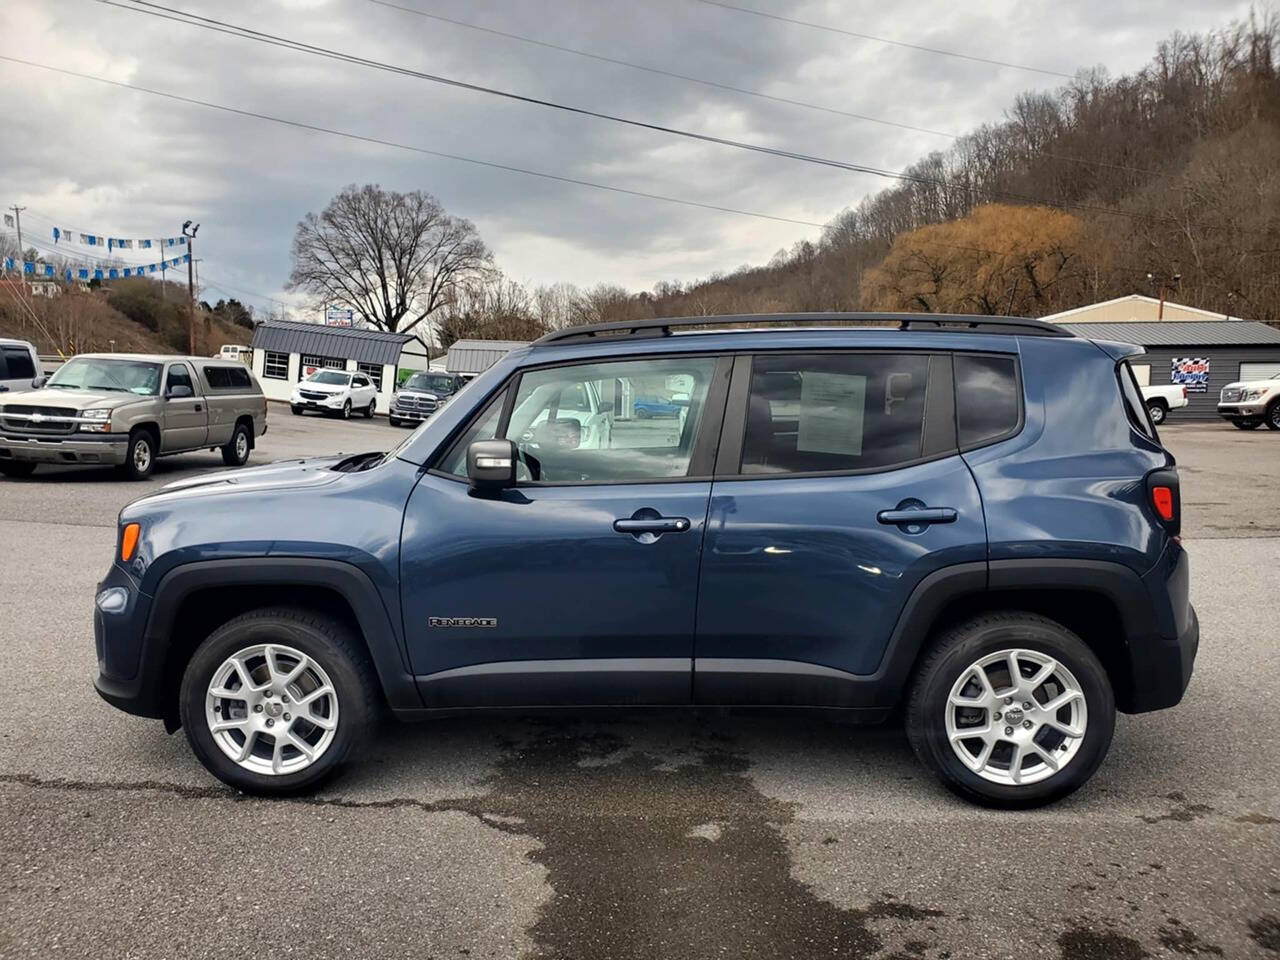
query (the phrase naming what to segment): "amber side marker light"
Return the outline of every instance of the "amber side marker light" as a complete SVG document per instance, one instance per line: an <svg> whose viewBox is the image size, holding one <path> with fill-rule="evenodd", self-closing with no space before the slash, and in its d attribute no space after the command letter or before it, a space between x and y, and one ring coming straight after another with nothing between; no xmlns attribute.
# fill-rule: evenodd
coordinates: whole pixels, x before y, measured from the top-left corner
<svg viewBox="0 0 1280 960"><path fill-rule="evenodd" d="M135 553L140 532L140 525L136 523L129 523L123 529L121 539L120 555L121 561L127 563L131 561Z"/></svg>

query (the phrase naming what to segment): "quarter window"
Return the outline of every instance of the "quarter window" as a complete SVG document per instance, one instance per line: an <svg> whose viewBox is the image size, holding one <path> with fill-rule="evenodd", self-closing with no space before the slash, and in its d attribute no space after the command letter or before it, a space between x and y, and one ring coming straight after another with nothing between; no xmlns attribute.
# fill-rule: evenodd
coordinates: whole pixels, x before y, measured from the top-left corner
<svg viewBox="0 0 1280 960"><path fill-rule="evenodd" d="M679 357L581 364L531 371L521 377L506 435L520 450L521 479L546 483L647 481L687 476L716 361L710 357ZM661 401L646 408L637 403L640 399Z"/></svg>
<svg viewBox="0 0 1280 960"><path fill-rule="evenodd" d="M1128 363L1122 361L1117 370L1126 411L1132 425L1142 433L1152 439L1156 439L1156 431L1151 422L1139 388Z"/></svg>
<svg viewBox="0 0 1280 960"><path fill-rule="evenodd" d="M285 380L288 378L289 354L280 352L268 352L264 356L263 374L264 378Z"/></svg>
<svg viewBox="0 0 1280 960"><path fill-rule="evenodd" d="M748 475L835 472L886 468L920 459L929 361L926 355L841 353L806 355L758 355L753 360L741 472Z"/></svg>
<svg viewBox="0 0 1280 960"><path fill-rule="evenodd" d="M961 448L966 449L1009 435L1017 429L1020 418L1020 394L1014 358L1007 356L956 354L954 360L958 441Z"/></svg>
<svg viewBox="0 0 1280 960"><path fill-rule="evenodd" d="M467 449L472 442L478 440L490 440L495 438L506 395L505 389L487 405L484 411L459 438L437 467L444 472L463 478L467 477L466 462Z"/></svg>

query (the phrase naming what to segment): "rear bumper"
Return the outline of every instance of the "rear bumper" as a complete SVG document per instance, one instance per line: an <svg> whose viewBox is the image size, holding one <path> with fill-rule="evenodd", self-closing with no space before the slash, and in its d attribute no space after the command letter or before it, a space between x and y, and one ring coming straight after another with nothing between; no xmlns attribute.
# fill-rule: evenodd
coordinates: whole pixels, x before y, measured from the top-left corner
<svg viewBox="0 0 1280 960"><path fill-rule="evenodd" d="M64 437L34 437L0 433L0 460L6 459L49 464L66 463L108 464L117 465L125 462L129 438L122 434L91 435L81 434Z"/></svg>
<svg viewBox="0 0 1280 960"><path fill-rule="evenodd" d="M1190 571L1188 553L1178 544L1170 541L1159 563L1142 579L1151 599L1151 621L1147 629L1131 632L1128 644L1132 680L1128 697L1117 705L1126 713L1139 713L1172 707L1180 702L1190 681L1199 644L1200 629L1197 615L1189 600Z"/></svg>

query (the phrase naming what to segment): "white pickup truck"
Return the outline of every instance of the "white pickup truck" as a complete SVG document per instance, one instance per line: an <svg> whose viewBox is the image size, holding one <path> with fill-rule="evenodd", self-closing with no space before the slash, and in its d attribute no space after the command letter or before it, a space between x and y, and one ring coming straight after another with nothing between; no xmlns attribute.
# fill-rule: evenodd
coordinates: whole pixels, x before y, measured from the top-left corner
<svg viewBox="0 0 1280 960"><path fill-rule="evenodd" d="M1162 425L1171 410L1188 406L1187 388L1182 385L1171 385L1167 386L1141 386L1141 391L1152 421L1157 426Z"/></svg>

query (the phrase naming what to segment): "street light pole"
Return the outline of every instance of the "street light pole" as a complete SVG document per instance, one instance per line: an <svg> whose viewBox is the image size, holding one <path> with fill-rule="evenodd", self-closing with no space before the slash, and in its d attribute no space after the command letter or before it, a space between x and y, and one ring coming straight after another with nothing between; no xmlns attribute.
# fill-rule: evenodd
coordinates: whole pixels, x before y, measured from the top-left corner
<svg viewBox="0 0 1280 960"><path fill-rule="evenodd" d="M182 235L187 238L188 285L189 290L188 313L189 355L193 356L196 354L194 317L195 313L194 256L194 239L199 228L199 224L193 225L192 220L186 220L182 227Z"/></svg>

